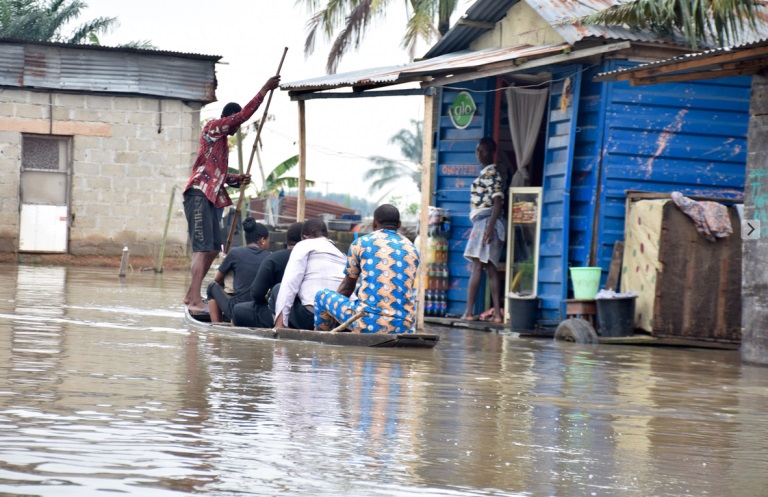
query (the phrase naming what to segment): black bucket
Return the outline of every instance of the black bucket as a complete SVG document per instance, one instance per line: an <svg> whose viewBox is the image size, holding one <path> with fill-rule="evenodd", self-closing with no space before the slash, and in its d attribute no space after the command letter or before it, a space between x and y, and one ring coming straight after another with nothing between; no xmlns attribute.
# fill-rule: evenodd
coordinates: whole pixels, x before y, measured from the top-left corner
<svg viewBox="0 0 768 497"><path fill-rule="evenodd" d="M632 336L634 332L634 322L636 297L620 297L614 298L596 299L597 313L599 329L599 335L605 337L625 337Z"/></svg>
<svg viewBox="0 0 768 497"><path fill-rule="evenodd" d="M509 320L509 327L511 331L519 332L524 331L529 331L535 328L539 299L537 298L525 298L507 297L508 302Z"/></svg>

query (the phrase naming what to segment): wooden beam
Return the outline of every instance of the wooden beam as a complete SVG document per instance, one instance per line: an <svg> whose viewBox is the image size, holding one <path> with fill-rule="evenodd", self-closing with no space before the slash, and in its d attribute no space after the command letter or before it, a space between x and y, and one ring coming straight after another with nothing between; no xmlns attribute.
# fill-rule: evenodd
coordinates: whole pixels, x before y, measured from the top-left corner
<svg viewBox="0 0 768 497"><path fill-rule="evenodd" d="M662 65L657 65L644 69L631 69L617 76L614 80L627 80L637 78L643 78L662 74L666 74L674 72L689 71L696 69L705 69L718 66L722 64L743 61L752 58L764 58L768 57L768 46L763 46L750 49L738 50L733 50L717 55L699 57L692 60L683 60Z"/></svg>
<svg viewBox="0 0 768 497"><path fill-rule="evenodd" d="M581 50L577 50L566 54L561 54L544 57L527 62L522 64L516 65L514 59L509 61L508 66L488 70L484 67L473 72L464 73L453 77L446 77L444 76L436 77L430 81L422 84L423 87L443 86L516 72L521 72L546 66L578 60L629 48L632 43L624 41Z"/></svg>
<svg viewBox="0 0 768 497"><path fill-rule="evenodd" d="M496 27L494 23L487 22L475 21L467 19L459 19L456 24L485 30L492 30Z"/></svg>
<svg viewBox="0 0 768 497"><path fill-rule="evenodd" d="M289 96L292 101L298 101L318 99L342 99L365 98L379 97L398 96L423 96L434 90L430 88L416 88L414 89L404 89L380 91L349 92L341 93L342 92L326 93L321 91L313 92L289 92ZM401 81L396 84L402 84Z"/></svg>
<svg viewBox="0 0 768 497"><path fill-rule="evenodd" d="M726 71L722 70L676 74L639 78L633 78L629 81L631 86L643 86L655 84L685 82L699 80L703 80L738 76L751 75L758 72L760 68L754 68L750 69L738 69Z"/></svg>
<svg viewBox="0 0 768 497"><path fill-rule="evenodd" d="M424 96L424 107L422 155L421 197L419 228L419 246L420 262L417 276L418 282L416 318L416 327L419 331L424 329L424 315L425 293L427 281L426 261L428 242L429 207L431 203L432 179L432 159L433 115L434 97L431 93Z"/></svg>
<svg viewBox="0 0 768 497"><path fill-rule="evenodd" d="M305 217L305 199L306 177L306 134L305 111L305 102L302 100L298 102L299 130L299 179L297 203L296 222L303 222Z"/></svg>

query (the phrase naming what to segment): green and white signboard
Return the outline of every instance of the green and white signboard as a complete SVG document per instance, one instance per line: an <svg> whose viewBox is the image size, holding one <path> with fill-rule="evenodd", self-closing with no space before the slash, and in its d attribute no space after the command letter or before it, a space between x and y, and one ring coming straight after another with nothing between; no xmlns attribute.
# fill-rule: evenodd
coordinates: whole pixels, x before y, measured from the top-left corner
<svg viewBox="0 0 768 497"><path fill-rule="evenodd" d="M459 129L465 129L471 122L477 109L476 105L472 97L468 92L464 91L464 92L459 93L451 105L449 111L451 120L454 126Z"/></svg>

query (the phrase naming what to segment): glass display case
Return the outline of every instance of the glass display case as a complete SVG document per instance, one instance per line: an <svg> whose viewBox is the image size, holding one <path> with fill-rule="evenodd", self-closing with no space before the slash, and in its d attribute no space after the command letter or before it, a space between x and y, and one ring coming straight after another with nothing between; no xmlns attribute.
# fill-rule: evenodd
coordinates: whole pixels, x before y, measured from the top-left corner
<svg viewBox="0 0 768 497"><path fill-rule="evenodd" d="M507 262L505 287L507 296L514 294L522 298L531 298L537 296L538 274L538 262L540 235L542 187L514 187L509 189L509 203L507 239ZM509 323L509 298L505 302L505 321Z"/></svg>

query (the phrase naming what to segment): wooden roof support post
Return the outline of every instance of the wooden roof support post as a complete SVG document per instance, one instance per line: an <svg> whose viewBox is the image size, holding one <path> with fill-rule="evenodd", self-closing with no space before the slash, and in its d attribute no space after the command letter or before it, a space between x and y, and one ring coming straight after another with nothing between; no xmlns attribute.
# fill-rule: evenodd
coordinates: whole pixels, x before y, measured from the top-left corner
<svg viewBox="0 0 768 497"><path fill-rule="evenodd" d="M418 330L424 330L424 308L426 284L426 260L428 241L429 207L431 201L432 179L432 164L433 112L434 98L433 94L426 94L424 99L423 140L421 187L421 199L419 229L420 242L418 247L420 258L420 262L417 277L419 282L417 295L418 301L416 320L416 326Z"/></svg>
<svg viewBox="0 0 768 497"><path fill-rule="evenodd" d="M296 218L296 222L303 222L305 219L305 200L306 178L306 134L305 111L305 100L298 100L299 131L299 178L297 204Z"/></svg>

